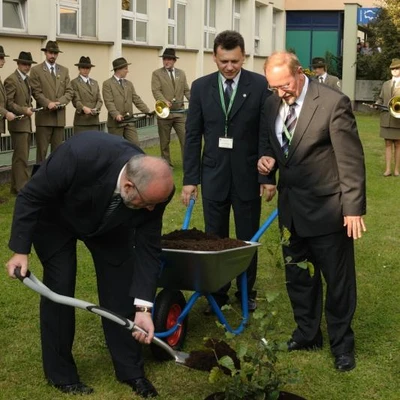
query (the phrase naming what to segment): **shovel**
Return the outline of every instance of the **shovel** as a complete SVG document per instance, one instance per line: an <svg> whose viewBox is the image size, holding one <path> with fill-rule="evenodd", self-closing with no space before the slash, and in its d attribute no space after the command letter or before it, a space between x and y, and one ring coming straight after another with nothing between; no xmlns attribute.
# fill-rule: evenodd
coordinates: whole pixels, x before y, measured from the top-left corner
<svg viewBox="0 0 400 400"><path fill-rule="evenodd" d="M137 331L147 335L147 332L138 326L132 321L100 306L78 299L58 294L52 291L37 278L33 273L28 270L25 277L22 276L20 270L22 269L18 266L14 271L15 276L28 287L52 301L57 303L74 307L89 311L100 316L108 319L118 324L131 331ZM152 342L166 351L176 363L184 365L190 354L174 350L166 343L157 337L153 337Z"/></svg>

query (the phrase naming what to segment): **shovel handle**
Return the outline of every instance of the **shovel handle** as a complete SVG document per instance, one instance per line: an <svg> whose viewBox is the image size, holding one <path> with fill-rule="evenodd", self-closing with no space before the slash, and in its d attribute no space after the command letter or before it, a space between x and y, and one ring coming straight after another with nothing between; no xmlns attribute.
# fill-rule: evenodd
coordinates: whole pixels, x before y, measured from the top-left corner
<svg viewBox="0 0 400 400"><path fill-rule="evenodd" d="M191 197L186 211L184 220L182 228L182 230L186 230L188 229L191 218L192 213L195 202L195 201L194 197Z"/></svg>
<svg viewBox="0 0 400 400"><path fill-rule="evenodd" d="M28 269L26 276L22 276L21 273L21 268L22 267L18 266L14 269L14 274L16 278L23 282L24 279L30 276L30 272Z"/></svg>

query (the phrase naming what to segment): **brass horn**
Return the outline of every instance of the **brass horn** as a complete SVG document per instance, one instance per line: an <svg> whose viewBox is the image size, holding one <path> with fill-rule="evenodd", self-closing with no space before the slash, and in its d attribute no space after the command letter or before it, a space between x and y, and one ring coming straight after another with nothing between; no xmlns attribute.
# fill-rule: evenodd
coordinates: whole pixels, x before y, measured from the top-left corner
<svg viewBox="0 0 400 400"><path fill-rule="evenodd" d="M391 115L395 118L400 118L400 96L395 96L391 98L388 104L388 107Z"/></svg>
<svg viewBox="0 0 400 400"><path fill-rule="evenodd" d="M170 113L170 109L167 104L167 103L161 100L157 100L155 104L155 111L158 117L161 118L166 118L168 117Z"/></svg>

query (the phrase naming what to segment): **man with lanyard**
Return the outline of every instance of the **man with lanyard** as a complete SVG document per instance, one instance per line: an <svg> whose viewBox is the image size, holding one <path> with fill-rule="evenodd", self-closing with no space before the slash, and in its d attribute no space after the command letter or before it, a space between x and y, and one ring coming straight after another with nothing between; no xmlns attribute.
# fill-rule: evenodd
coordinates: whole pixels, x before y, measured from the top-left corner
<svg viewBox="0 0 400 400"><path fill-rule="evenodd" d="M192 196L197 197L198 193L197 185L201 184L205 231L216 234L222 238L230 235L229 223L231 207L233 209L237 239L249 240L259 228L261 206L257 167L259 133L265 129L264 103L269 94L264 76L242 69L245 58L244 39L237 31L224 31L217 36L214 42L213 57L219 71L200 78L193 82L186 125L186 133L184 157L184 172L182 196L183 203L187 205ZM247 269L247 286L249 297L248 305L250 312L256 309L256 293L253 289L256 278L257 264L256 254ZM227 304L230 282L213 295L219 306ZM236 298L241 299L240 282L237 282ZM212 310L209 306L204 314L211 314Z"/></svg>

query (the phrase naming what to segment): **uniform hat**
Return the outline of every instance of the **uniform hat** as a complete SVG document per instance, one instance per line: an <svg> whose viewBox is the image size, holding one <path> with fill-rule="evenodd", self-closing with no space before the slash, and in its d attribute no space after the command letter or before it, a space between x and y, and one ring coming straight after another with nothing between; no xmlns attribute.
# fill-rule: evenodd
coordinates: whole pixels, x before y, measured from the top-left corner
<svg viewBox="0 0 400 400"><path fill-rule="evenodd" d="M96 66L92 64L91 61L90 57L81 56L78 63L74 64L76 66L86 68L84 67L89 68L94 67Z"/></svg>
<svg viewBox="0 0 400 400"><path fill-rule="evenodd" d="M326 66L326 62L324 58L320 57L316 57L312 59L312 68L325 68Z"/></svg>
<svg viewBox="0 0 400 400"><path fill-rule="evenodd" d="M8 57L10 56L5 54L3 46L0 46L0 57Z"/></svg>
<svg viewBox="0 0 400 400"><path fill-rule="evenodd" d="M131 63L128 63L126 59L122 57L116 59L112 62L113 68L113 70L111 71L123 68L127 66L127 65L131 65Z"/></svg>
<svg viewBox="0 0 400 400"><path fill-rule="evenodd" d="M59 48L58 43L55 41L53 41L49 40L46 44L46 46L40 50L47 52L45 51L48 51L56 53L62 53L62 52Z"/></svg>
<svg viewBox="0 0 400 400"><path fill-rule="evenodd" d="M392 62L390 66L390 69L399 68L400 68L400 60L399 58L395 58L391 60L393 61Z"/></svg>
<svg viewBox="0 0 400 400"><path fill-rule="evenodd" d="M158 57L168 58L177 59L180 57L177 57L175 53L175 49L173 48L166 48L161 56Z"/></svg>
<svg viewBox="0 0 400 400"><path fill-rule="evenodd" d="M37 64L37 62L33 61L32 56L30 52L27 52L21 51L18 58L13 60L14 61L18 62L16 63L31 64Z"/></svg>

